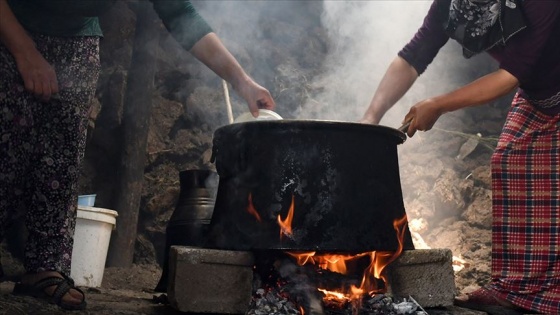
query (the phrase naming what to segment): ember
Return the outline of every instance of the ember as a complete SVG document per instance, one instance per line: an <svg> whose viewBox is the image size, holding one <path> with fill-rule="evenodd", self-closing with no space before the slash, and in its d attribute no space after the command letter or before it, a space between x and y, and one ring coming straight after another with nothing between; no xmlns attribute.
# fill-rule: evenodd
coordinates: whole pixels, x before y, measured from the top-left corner
<svg viewBox="0 0 560 315"><path fill-rule="evenodd" d="M261 263L257 264L254 287L258 288L255 292L248 314L347 314L351 315L368 314L422 314L420 305L410 299L403 299L386 295L386 281L382 270L402 253L404 233L407 224L406 215L392 224L399 239L399 248L396 252L377 251L355 254L335 254L312 252L278 252L275 259L269 252L261 256ZM291 221L294 213L293 201L286 219L278 218L278 223L281 227L281 237L291 235Z"/></svg>
<svg viewBox="0 0 560 315"><path fill-rule="evenodd" d="M352 285L349 290L331 292L329 290L327 295L329 300L337 299L339 297L343 300L347 299L351 301L360 300L363 294L384 293L384 287L379 289L377 279L382 279L385 284L388 280L383 276L382 272L386 266L396 259L402 253L404 233L407 221L405 216L395 221L393 225L398 236L399 244L398 250L394 252L375 251L353 255L330 254L302 253L286 252L291 256L295 257L299 265L311 264L316 266L321 269L327 270L345 275L348 274L347 262L351 262L365 257L369 257L369 265L363 273L361 284L359 287Z"/></svg>
<svg viewBox="0 0 560 315"><path fill-rule="evenodd" d="M410 315L408 314L423 315L429 314L411 297L401 298L385 294L363 295L358 303L340 293L319 289L315 289L311 283L310 269L302 266L297 266L289 260L285 260L280 263L278 278L275 285L271 286L262 283L262 279L256 276L254 284L258 288L254 294L247 315L277 315L300 314L352 315L395 314Z"/></svg>

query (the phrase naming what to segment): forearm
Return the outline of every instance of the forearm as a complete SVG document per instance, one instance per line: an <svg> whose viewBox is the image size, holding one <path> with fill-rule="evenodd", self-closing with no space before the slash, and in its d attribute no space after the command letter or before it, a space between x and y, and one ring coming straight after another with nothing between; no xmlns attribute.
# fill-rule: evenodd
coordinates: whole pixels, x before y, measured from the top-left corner
<svg viewBox="0 0 560 315"><path fill-rule="evenodd" d="M229 52L215 33L209 33L197 42L190 51L193 56L203 63L219 76L231 84L237 90L240 85L245 81L251 80L250 79L233 55Z"/></svg>
<svg viewBox="0 0 560 315"><path fill-rule="evenodd" d="M410 88L418 77L416 70L408 63L400 57L398 57L393 60L382 79L362 119L363 122L378 124L383 116Z"/></svg>
<svg viewBox="0 0 560 315"><path fill-rule="evenodd" d="M190 51L194 56L219 76L231 84L238 95L247 101L248 106L254 117L257 117L260 108L272 110L275 108L275 103L269 91L263 87L259 85L248 76L232 54L229 52L215 33L209 33L196 42L196 43Z"/></svg>
<svg viewBox="0 0 560 315"><path fill-rule="evenodd" d="M7 48L16 59L25 58L25 55L31 52L36 52L35 44L28 34L15 17L6 0L0 0L0 40Z"/></svg>
<svg viewBox="0 0 560 315"><path fill-rule="evenodd" d="M411 122L407 130L407 134L411 137L419 130L425 131L430 130L442 114L452 111L471 106L483 104L496 99L510 92L518 86L518 81L515 77L505 70L499 69L465 86L446 94L424 100L411 107L403 122Z"/></svg>
<svg viewBox="0 0 560 315"><path fill-rule="evenodd" d="M434 97L432 100L439 105L442 113L453 111L463 108L473 106L484 104L494 100L509 93L519 86L519 81L511 74L503 69L499 69L474 81L469 84L451 92L440 96Z"/></svg>

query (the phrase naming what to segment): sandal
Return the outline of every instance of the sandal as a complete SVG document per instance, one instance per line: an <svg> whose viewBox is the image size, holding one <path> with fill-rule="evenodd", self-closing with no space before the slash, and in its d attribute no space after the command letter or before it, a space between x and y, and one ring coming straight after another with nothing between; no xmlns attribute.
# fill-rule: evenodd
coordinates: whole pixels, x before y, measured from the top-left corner
<svg viewBox="0 0 560 315"><path fill-rule="evenodd" d="M499 300L491 291L483 287L466 294L466 299L457 297L454 302L454 305L465 308L476 310L483 311L491 315L523 315L524 311L520 308L517 307L506 301Z"/></svg>
<svg viewBox="0 0 560 315"><path fill-rule="evenodd" d="M69 277L63 275L63 278L54 276L47 277L38 281L32 285L24 284L20 282L16 283L12 293L13 295L28 296L45 300L52 304L56 304L63 309L68 310L81 310L85 309L87 305L84 292L78 288L74 286L74 281ZM66 303L62 298L72 289L78 291L83 297L80 304ZM56 286L56 287L52 295L46 294L45 289L51 286Z"/></svg>

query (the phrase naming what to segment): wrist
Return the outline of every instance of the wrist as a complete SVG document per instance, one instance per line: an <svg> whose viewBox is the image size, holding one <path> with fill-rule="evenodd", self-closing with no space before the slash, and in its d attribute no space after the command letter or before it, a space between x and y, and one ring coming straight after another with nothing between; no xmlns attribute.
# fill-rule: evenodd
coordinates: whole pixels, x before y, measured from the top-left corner
<svg viewBox="0 0 560 315"><path fill-rule="evenodd" d="M24 44L18 45L17 44L15 48L10 49L10 51L17 63L18 62L22 62L30 60L35 58L39 55L40 56L42 56L35 46L34 42Z"/></svg>
<svg viewBox="0 0 560 315"><path fill-rule="evenodd" d="M252 82L252 80L249 76L244 73L243 73L237 77L232 79L230 82L234 90L239 91L241 91Z"/></svg>
<svg viewBox="0 0 560 315"><path fill-rule="evenodd" d="M450 111L452 111L446 104L443 99L439 98L436 97L428 100L431 104L432 108L435 110L438 115L442 115Z"/></svg>
<svg viewBox="0 0 560 315"><path fill-rule="evenodd" d="M383 111L378 108L374 106L370 106L363 116L362 121L367 122L373 124L379 124L384 114L384 111Z"/></svg>

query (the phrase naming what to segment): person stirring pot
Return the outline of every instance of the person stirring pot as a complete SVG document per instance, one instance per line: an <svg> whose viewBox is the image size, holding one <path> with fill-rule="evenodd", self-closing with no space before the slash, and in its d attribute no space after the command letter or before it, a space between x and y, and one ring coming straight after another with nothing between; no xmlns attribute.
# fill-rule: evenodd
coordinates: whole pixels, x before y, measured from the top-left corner
<svg viewBox="0 0 560 315"><path fill-rule="evenodd" d="M384 114L406 93L437 55L441 47L451 38L462 46L463 55L467 58L485 51L499 62L497 70L451 92L429 98L416 103L405 116L403 123L409 123L406 133L412 137L418 131L429 131L441 115L466 107L484 104L516 91L496 148L491 158L492 178L492 201L493 205L491 282L471 293L456 299L456 305L490 312L513 311L530 311L548 314L560 314L560 176L560 39L560 1L539 0L434 0L423 23L410 42L406 44L389 66L360 122L374 124L379 123Z"/></svg>

